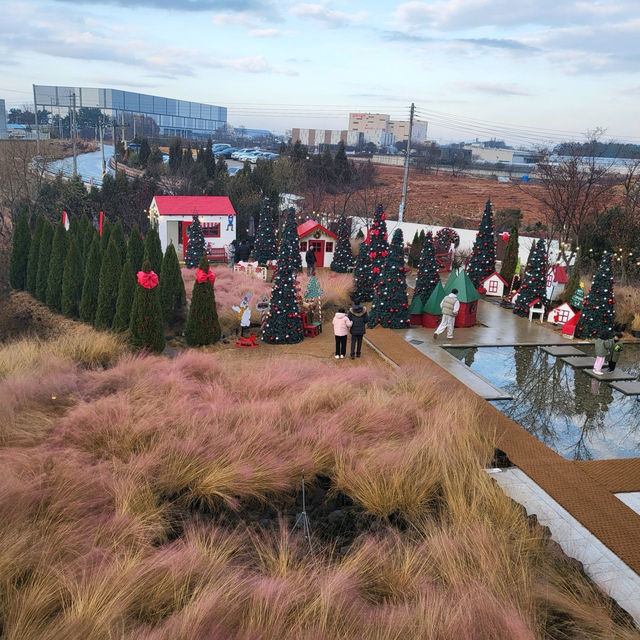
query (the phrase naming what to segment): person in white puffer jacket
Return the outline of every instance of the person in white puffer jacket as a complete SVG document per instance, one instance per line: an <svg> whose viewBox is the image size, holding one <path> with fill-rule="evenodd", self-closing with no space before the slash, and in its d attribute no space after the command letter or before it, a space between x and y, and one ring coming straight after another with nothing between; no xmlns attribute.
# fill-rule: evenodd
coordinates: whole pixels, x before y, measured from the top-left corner
<svg viewBox="0 0 640 640"><path fill-rule="evenodd" d="M347 338L352 322L346 314L344 308L339 308L334 317L333 322L335 341L335 358L345 358L346 352Z"/></svg>

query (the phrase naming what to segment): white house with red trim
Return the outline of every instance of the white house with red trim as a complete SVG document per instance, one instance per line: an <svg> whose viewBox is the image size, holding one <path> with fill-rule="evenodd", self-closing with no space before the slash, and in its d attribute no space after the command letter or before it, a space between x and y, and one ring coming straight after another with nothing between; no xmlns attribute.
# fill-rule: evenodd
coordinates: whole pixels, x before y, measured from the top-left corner
<svg viewBox="0 0 640 640"><path fill-rule="evenodd" d="M572 307L567 303L565 302L552 309L547 316L547 322L560 325L563 325L574 317L576 313Z"/></svg>
<svg viewBox="0 0 640 640"><path fill-rule="evenodd" d="M303 266L306 266L305 255L308 249L312 249L316 256L316 267L329 267L333 259L337 241L337 236L314 220L308 220L297 227L298 234L300 241L300 249Z"/></svg>
<svg viewBox="0 0 640 640"><path fill-rule="evenodd" d="M509 285L495 270L493 273L486 277L481 281L481 285L485 290L487 296L494 296L502 298L504 292L504 288Z"/></svg>
<svg viewBox="0 0 640 640"><path fill-rule="evenodd" d="M558 264L549 266L546 279L546 296L549 301L554 300L560 297L568 281L568 277L564 267Z"/></svg>
<svg viewBox="0 0 640 640"><path fill-rule="evenodd" d="M202 227L208 256L213 259L225 260L227 247L236 237L236 213L228 197L224 196L154 196L149 208L149 218L151 223L157 226L163 253L169 244L173 244L180 259L185 257L189 228L193 221L193 216L198 215Z"/></svg>

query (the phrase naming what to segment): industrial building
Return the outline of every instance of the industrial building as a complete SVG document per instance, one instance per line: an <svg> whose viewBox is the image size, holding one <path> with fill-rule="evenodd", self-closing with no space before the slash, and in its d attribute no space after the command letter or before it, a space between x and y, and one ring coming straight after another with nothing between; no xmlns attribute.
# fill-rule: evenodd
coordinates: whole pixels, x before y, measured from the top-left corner
<svg viewBox="0 0 640 640"><path fill-rule="evenodd" d="M299 140L302 144L311 147L316 147L322 145L338 145L341 140L346 147L357 147L361 145L366 141L361 133L354 131L341 130L319 129L293 128L291 131L291 138L293 145Z"/></svg>
<svg viewBox="0 0 640 640"><path fill-rule="evenodd" d="M409 132L409 120L391 120L389 114L357 113L349 113L349 130L361 132L365 135L365 142L372 142L379 146L384 146L398 142L408 141ZM412 133L412 143L423 143L427 141L428 122L414 119Z"/></svg>

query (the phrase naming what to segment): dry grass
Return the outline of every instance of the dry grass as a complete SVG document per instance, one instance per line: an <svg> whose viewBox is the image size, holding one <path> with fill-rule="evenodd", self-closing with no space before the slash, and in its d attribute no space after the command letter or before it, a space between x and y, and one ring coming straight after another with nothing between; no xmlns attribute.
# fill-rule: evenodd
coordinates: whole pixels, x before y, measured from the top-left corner
<svg viewBox="0 0 640 640"><path fill-rule="evenodd" d="M330 365L284 358L231 362L204 353L188 352L171 361L157 357L122 357L112 369L88 371L66 359L20 376L18 369L0 385L2 435L0 487L0 621L3 636L10 640L63 638L155 640L246 639L432 639L638 638L633 628L615 621L606 599L554 552L540 531L531 529L519 509L503 495L483 470L493 452L487 440L492 424L476 429L477 404L466 397L450 396L416 371L376 370L360 366L342 370ZM226 516L247 504L284 504L299 485L302 472L310 480L318 473L332 477L334 489L350 496L374 525L341 554L331 543L314 539L314 554L286 520L265 528L223 525Z"/></svg>
<svg viewBox="0 0 640 640"><path fill-rule="evenodd" d="M627 325L627 330L633 329L640 329L640 326L636 327L632 327L635 315L637 315L640 309L640 289L631 286L615 287L615 310L616 322Z"/></svg>

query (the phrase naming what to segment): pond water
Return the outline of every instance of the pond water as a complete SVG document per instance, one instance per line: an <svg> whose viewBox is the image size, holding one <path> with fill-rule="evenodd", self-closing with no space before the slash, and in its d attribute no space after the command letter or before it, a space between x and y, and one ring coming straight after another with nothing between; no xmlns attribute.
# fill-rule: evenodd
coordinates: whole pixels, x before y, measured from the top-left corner
<svg viewBox="0 0 640 640"><path fill-rule="evenodd" d="M492 401L492 404L549 447L567 459L586 460L636 457L640 456L640 403L637 396L627 396L613 389L607 382L591 378L582 370L576 369L537 347L499 347L455 348L446 349L477 373L513 396L511 400ZM626 344L616 369L640 375L640 345ZM586 355L594 355L591 345L578 345Z"/></svg>

